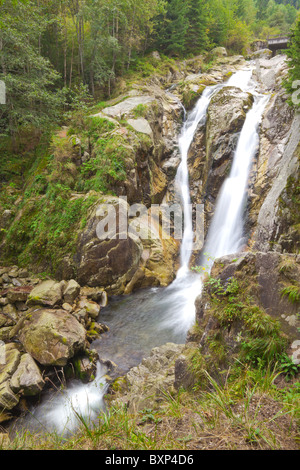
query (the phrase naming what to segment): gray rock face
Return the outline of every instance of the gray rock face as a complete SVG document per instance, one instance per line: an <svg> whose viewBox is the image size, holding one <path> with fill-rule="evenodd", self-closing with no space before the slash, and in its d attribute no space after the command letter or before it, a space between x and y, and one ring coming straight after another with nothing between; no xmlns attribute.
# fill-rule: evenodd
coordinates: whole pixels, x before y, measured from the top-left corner
<svg viewBox="0 0 300 470"><path fill-rule="evenodd" d="M169 391L173 389L175 376L175 362L185 346L171 343L168 343L158 348L153 348L149 357L144 359L140 365L131 369L122 380L121 391L120 395L114 398L113 404L127 404L131 412L139 411L145 408L154 408L162 399L164 391Z"/></svg>
<svg viewBox="0 0 300 470"><path fill-rule="evenodd" d="M19 364L21 355L15 344L11 343L1 347L0 366L0 409L9 410L13 409L17 405L19 401L19 397L16 395L14 393L10 386L10 380L12 376L16 371Z"/></svg>
<svg viewBox="0 0 300 470"><path fill-rule="evenodd" d="M71 304L73 304L73 303L80 292L80 285L74 280L69 280L63 290L63 296L64 302Z"/></svg>
<svg viewBox="0 0 300 470"><path fill-rule="evenodd" d="M225 87L215 94L211 101L207 111L207 121L206 126L200 126L197 132L189 152L189 160L191 195L194 203L205 203L206 221L209 222L209 214L214 210L214 204L222 184L227 175L231 165L239 134L246 118L247 111L252 107L253 99L252 94L243 92L238 87Z"/></svg>
<svg viewBox="0 0 300 470"><path fill-rule="evenodd" d="M34 288L29 295L27 301L28 305L40 305L52 307L56 306L62 303L63 292L64 282L58 282L51 280L46 280Z"/></svg>
<svg viewBox="0 0 300 470"><path fill-rule="evenodd" d="M25 396L31 396L40 393L44 385L44 381L37 365L29 354L24 354L21 358L19 365L16 371L13 375L10 382L10 386L14 393L18 393L21 389Z"/></svg>
<svg viewBox="0 0 300 470"><path fill-rule="evenodd" d="M277 113L277 119L272 119L271 108L264 121L263 126L266 130L265 134L262 139L260 154L258 162L258 170L253 190L253 197L251 203L252 219L256 219L256 226L253 238L255 242L255 249L262 251L268 251L270 248L270 241L278 239L280 235L284 230L282 215L279 210L280 198L286 187L289 178L297 173L299 166L298 148L300 131L300 114L298 114L291 120L290 114L281 120ZM291 110L287 110L289 114Z"/></svg>
<svg viewBox="0 0 300 470"><path fill-rule="evenodd" d="M142 118L137 118L139 119L128 119L128 124L132 126L136 131L151 136L153 135L153 133L149 123L146 119Z"/></svg>
<svg viewBox="0 0 300 470"><path fill-rule="evenodd" d="M282 291L284 287L293 285L300 286L300 260L298 256L293 254L282 254L274 252L260 252L252 253L248 253L236 254L225 256L216 260L211 273L213 277L218 277L224 281L230 277L247 278L250 286L254 285L251 294L256 304L260 306L271 316L280 322L282 330L288 337L290 341L300 340L300 335L298 329L300 322L296 317L299 309L299 303L290 302L287 297L282 295ZM201 305L200 301L198 312L201 316ZM288 321L295 316L295 322Z"/></svg>
<svg viewBox="0 0 300 470"><path fill-rule="evenodd" d="M155 98L149 95L142 95L140 96L134 96L127 99L113 106L103 109L102 113L109 116L113 118L121 118L126 115L131 113L137 106L142 105L147 105L151 103Z"/></svg>

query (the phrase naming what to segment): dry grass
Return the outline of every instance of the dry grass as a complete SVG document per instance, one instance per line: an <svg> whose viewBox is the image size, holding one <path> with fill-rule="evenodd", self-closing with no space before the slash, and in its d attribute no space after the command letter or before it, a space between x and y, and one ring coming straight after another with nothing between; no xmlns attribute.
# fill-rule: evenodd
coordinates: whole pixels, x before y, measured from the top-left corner
<svg viewBox="0 0 300 470"><path fill-rule="evenodd" d="M89 427L80 416L81 428L74 436L64 439L55 434L41 435L25 435L10 442L4 441L2 449L81 450L223 450L299 450L299 430L298 426L300 409L299 404L299 394L291 389L283 389L271 394L256 386L245 388L242 396L236 397L232 388L227 384L221 387L211 379L211 391L192 392L180 391L175 396L165 392L164 400L157 410L144 410L136 414L129 414L125 408L111 409L109 413L102 415L97 423ZM297 382L295 391L300 389Z"/></svg>

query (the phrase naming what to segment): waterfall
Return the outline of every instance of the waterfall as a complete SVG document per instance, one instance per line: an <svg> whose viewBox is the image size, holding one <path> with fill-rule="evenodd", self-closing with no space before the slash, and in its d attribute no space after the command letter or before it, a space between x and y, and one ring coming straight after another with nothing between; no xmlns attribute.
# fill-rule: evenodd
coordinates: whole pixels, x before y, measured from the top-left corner
<svg viewBox="0 0 300 470"><path fill-rule="evenodd" d="M193 230L188 171L188 152L199 125L205 123L207 109L214 94L224 86L236 86L245 91L251 91L254 96L254 105L248 113L240 135L234 157L230 174L222 186L216 205L215 213L210 226L204 250L208 255L203 255L200 263L208 263L210 270L215 257L239 251L243 244L243 222L246 188L252 161L257 149L259 139L258 128L268 97L256 93L254 84L251 79L252 69L238 71L224 84L207 87L193 110L185 121L178 142L181 158L175 181L181 198L184 215L184 228L180 254L180 268L173 283L165 288L151 288L143 292L138 292L121 301L114 306L108 306L108 320L115 307L115 323L108 324L104 313L104 322L110 326L110 336L105 344L105 333L99 342L99 354L103 360L109 359L117 363L123 356L127 359L135 356L136 364L126 363L126 367L132 367L141 361L141 354L146 356L152 348L170 341L181 343L185 341L187 332L195 320L195 299L202 291L202 276L190 270L189 266L193 247ZM48 399L31 412L23 428L34 428L35 423L43 428L53 428L63 434L65 430L72 432L78 423L78 415L94 419L104 407L104 396L106 391L105 370L98 368L96 380L90 384L84 385L77 382L66 391ZM97 348L97 342L93 342L93 347ZM103 321L103 312L100 319ZM139 342L134 343L137 337Z"/></svg>
<svg viewBox="0 0 300 470"><path fill-rule="evenodd" d="M179 147L181 155L181 161L175 178L180 191L184 215L184 232L181 247L181 265L175 281L165 289L173 293L172 305L181 306L176 311L171 313L162 324L169 327L172 323L173 328L188 330L195 320L195 310L194 303L197 296L201 294L202 288L202 276L196 275L190 271L189 265L193 247L193 226L190 200L188 168L188 153L199 124L205 122L207 109L214 94L225 86L234 86L252 93L254 97L254 103L252 109L247 113L234 156L230 174L223 184L217 202L215 211L204 247L200 263L209 273L216 257L239 252L244 245L243 234L244 207L246 198L246 189L252 162L258 147L259 139L258 129L264 109L269 97L256 93L256 86L252 79L252 68L236 72L225 84L207 87L185 122L179 140Z"/></svg>
<svg viewBox="0 0 300 470"><path fill-rule="evenodd" d="M193 231L192 216L189 183L188 158L188 153L197 129L200 124L204 124L206 117L207 108L214 93L222 87L222 85L217 85L215 86L207 87L198 101L194 109L185 121L180 135L178 144L181 157L181 161L176 174L175 185L179 190L182 202L184 218L184 227L183 236L181 244L181 266L177 274L177 277L185 276L188 272L190 259L193 248Z"/></svg>
<svg viewBox="0 0 300 470"><path fill-rule="evenodd" d="M210 270L214 259L226 255L236 253L241 251L246 242L244 235L244 212L246 201L246 193L249 176L253 159L258 149L259 143L259 135L258 130L262 115L269 97L265 95L260 95L254 92L254 104L250 111L248 111L236 148L230 173L224 182L219 193L213 218L210 225L204 248L204 254L201 260L201 264L206 266Z"/></svg>

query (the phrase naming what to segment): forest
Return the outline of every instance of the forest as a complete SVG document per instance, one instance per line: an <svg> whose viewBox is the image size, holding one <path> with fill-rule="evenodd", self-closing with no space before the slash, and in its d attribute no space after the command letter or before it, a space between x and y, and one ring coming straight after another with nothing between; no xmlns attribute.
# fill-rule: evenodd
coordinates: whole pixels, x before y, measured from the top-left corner
<svg viewBox="0 0 300 470"><path fill-rule="evenodd" d="M146 0L142 3L131 0L1 0L0 13L0 78L6 85L6 105L0 105L0 130L2 136L9 135L15 144L18 133L29 125L40 130L60 121L64 112L76 109L81 102L91 103L93 99L100 100L111 97L120 78L131 72L146 74L153 69L147 59L150 52L156 50L161 54L171 58L186 58L207 52L217 46L224 46L231 54L245 54L253 40L288 34L297 20L299 0L282 1L267 0ZM296 50L292 54L297 61Z"/></svg>

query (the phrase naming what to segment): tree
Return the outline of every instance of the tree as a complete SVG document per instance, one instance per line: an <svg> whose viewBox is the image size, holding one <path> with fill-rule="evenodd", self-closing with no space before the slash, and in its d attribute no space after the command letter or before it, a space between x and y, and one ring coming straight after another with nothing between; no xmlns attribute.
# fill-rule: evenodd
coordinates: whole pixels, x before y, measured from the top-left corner
<svg viewBox="0 0 300 470"><path fill-rule="evenodd" d="M293 31L291 40L290 45L287 51L287 54L290 59L289 64L289 70L288 79L285 84L287 90L291 95L291 103L295 106L300 107L300 91L299 93L300 85L300 19L299 19Z"/></svg>
<svg viewBox="0 0 300 470"><path fill-rule="evenodd" d="M0 39L0 79L6 84L6 104L1 106L0 115L2 129L11 134L13 145L16 145L16 137L21 127L32 126L39 128L46 126L55 117L60 106L61 97L57 93L54 86L59 76L48 60L40 54L39 39L46 27L48 21L40 14L38 6L30 2L15 2L8 0L1 6Z"/></svg>
<svg viewBox="0 0 300 470"><path fill-rule="evenodd" d="M157 36L157 45L159 49L167 54L175 56L182 54L185 50L186 40L186 36L188 28L187 13L187 3L181 0L168 0L168 2L165 15L162 16L157 28L156 34Z"/></svg>
<svg viewBox="0 0 300 470"><path fill-rule="evenodd" d="M186 48L187 52L194 53L198 53L206 49L208 44L208 37L206 32L208 15L207 10L207 4L202 0L188 0L188 7L187 12L188 28L186 38Z"/></svg>

